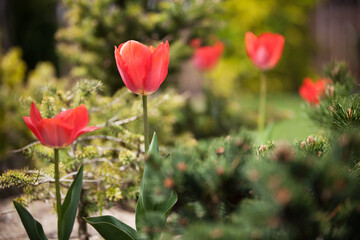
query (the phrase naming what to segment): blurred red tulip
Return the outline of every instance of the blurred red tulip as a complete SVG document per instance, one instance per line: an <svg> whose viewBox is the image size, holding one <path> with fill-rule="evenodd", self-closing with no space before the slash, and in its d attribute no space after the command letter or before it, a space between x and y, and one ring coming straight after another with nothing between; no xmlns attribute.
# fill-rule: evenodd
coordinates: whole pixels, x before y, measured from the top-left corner
<svg viewBox="0 0 360 240"><path fill-rule="evenodd" d="M195 47L195 51L192 60L193 63L197 69L203 71L210 70L215 67L215 66L218 62L224 50L224 45L222 42L218 41L212 46Z"/></svg>
<svg viewBox="0 0 360 240"><path fill-rule="evenodd" d="M31 103L30 117L24 116L23 118L26 124L29 128L43 145L53 148L62 148L67 146L71 144L81 135L87 132L91 132L100 128L93 126L86 127L89 121L88 113L86 108L83 104L74 109L61 112L52 119L43 119L34 103Z"/></svg>
<svg viewBox="0 0 360 240"><path fill-rule="evenodd" d="M131 40L119 45L119 47L115 47L115 56L117 67L125 85L133 92L140 95L150 95L158 89L167 75L169 62L169 42L161 43L155 48L151 46L147 46L133 40Z"/></svg>
<svg viewBox="0 0 360 240"><path fill-rule="evenodd" d="M280 34L266 33L262 34L257 37L252 32L247 32L245 36L245 42L247 54L254 64L259 68L263 70L268 70L274 68L278 62L282 54L283 48L285 41L284 37Z"/></svg>
<svg viewBox="0 0 360 240"><path fill-rule="evenodd" d="M324 93L325 88L329 81L328 79L320 79L313 83L311 79L307 77L308 78L305 78L302 85L299 90L299 93L302 98L307 101L311 104L319 104L319 100L320 98Z"/></svg>

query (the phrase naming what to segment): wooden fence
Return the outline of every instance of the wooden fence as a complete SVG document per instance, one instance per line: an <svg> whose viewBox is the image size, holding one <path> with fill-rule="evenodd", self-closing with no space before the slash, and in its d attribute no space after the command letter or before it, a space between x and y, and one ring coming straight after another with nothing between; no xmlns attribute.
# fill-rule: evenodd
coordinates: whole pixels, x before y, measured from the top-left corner
<svg viewBox="0 0 360 240"><path fill-rule="evenodd" d="M334 0L332 1L323 1L319 3L315 9L310 25L317 46L317 51L314 57L314 63L317 69L321 69L324 64L330 60L344 60L348 63L353 74L359 78L360 76L360 0Z"/></svg>

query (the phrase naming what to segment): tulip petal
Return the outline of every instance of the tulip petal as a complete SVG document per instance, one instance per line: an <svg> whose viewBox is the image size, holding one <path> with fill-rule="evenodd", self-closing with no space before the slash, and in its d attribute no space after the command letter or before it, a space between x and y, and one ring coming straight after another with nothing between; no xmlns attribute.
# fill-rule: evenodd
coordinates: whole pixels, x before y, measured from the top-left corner
<svg viewBox="0 0 360 240"><path fill-rule="evenodd" d="M311 104L318 104L320 96L323 94L326 83L321 79L315 82L315 83L309 78L305 78L302 85L299 89L299 93L303 99L304 99L307 101Z"/></svg>
<svg viewBox="0 0 360 240"><path fill-rule="evenodd" d="M73 109L68 110L61 112L53 118L65 123L70 126L72 127L75 132L87 126L89 122L89 119L88 112L85 106L83 104Z"/></svg>
<svg viewBox="0 0 360 240"><path fill-rule="evenodd" d="M74 137L73 138L74 140L73 141L79 137L81 135L85 133L94 131L98 129L99 129L99 127L93 126L88 126L90 127L86 127L75 133Z"/></svg>
<svg viewBox="0 0 360 240"><path fill-rule="evenodd" d="M24 116L23 118L25 123L43 145L54 148L60 148L65 147L71 144L80 134L98 129L98 127L86 127L89 121L89 116L86 107L83 105L71 110L67 110L60 113L51 119L42 119L40 114L35 105L36 104L32 104L30 113L30 117Z"/></svg>
<svg viewBox="0 0 360 240"><path fill-rule="evenodd" d="M23 119L25 123L28 127L33 133L40 142L43 143L43 140L35 125L33 123L30 117L24 116Z"/></svg>
<svg viewBox="0 0 360 240"><path fill-rule="evenodd" d="M212 69L216 65L220 58L224 49L224 45L219 40L215 45L211 46L209 46L199 47L195 49L194 55L192 59L193 64L200 70L208 70Z"/></svg>
<svg viewBox="0 0 360 240"><path fill-rule="evenodd" d="M71 144L77 137L77 133L83 129L88 125L89 121L89 117L88 112L84 104L81 105L71 110L64 111L60 113L56 116L53 118L65 123L72 128L72 132L71 136L67 139L66 144L67 145Z"/></svg>
<svg viewBox="0 0 360 240"><path fill-rule="evenodd" d="M38 126L38 130L43 140L43 144L50 147L58 148L67 146L72 143L69 143L69 139L71 139L72 131L73 130L72 126L71 126L64 122L62 122L58 119L43 119L39 122Z"/></svg>
<svg viewBox="0 0 360 240"><path fill-rule="evenodd" d="M144 91L145 89L144 82L150 69L151 54L151 50L146 46L136 41L132 40L122 45L121 49L119 49L120 55L124 63L126 63L126 69L122 70L127 72L126 73L129 78L127 81L131 81L133 86L139 91ZM144 94L142 93L140 92L140 94Z"/></svg>
<svg viewBox="0 0 360 240"><path fill-rule="evenodd" d="M270 58L268 63L268 67L271 68L275 67L281 57L285 40L283 36L279 34L265 33L267 34L263 34L261 39L263 40L260 42L267 46L267 50L268 48L270 53Z"/></svg>
<svg viewBox="0 0 360 240"><path fill-rule="evenodd" d="M151 68L147 77L145 80L144 84L145 88L145 95L148 95L156 91L160 86L165 79L167 75L168 71L169 59L169 44L167 40L166 43L160 43L156 49L154 49L151 58Z"/></svg>
<svg viewBox="0 0 360 240"><path fill-rule="evenodd" d="M251 60L253 57L255 53L257 46L257 37L251 32L247 32L245 35L245 44L247 53Z"/></svg>
<svg viewBox="0 0 360 240"><path fill-rule="evenodd" d="M130 77L127 73L128 73L128 68L126 64L122 58L120 54L120 50L123 44L121 44L118 49L115 46L115 51L114 51L116 63L118 70L124 83L129 90L135 93L138 93L138 89L135 88Z"/></svg>
<svg viewBox="0 0 360 240"><path fill-rule="evenodd" d="M41 114L40 113L35 104L33 102L31 103L30 116L31 120L35 125L41 120L42 120Z"/></svg>

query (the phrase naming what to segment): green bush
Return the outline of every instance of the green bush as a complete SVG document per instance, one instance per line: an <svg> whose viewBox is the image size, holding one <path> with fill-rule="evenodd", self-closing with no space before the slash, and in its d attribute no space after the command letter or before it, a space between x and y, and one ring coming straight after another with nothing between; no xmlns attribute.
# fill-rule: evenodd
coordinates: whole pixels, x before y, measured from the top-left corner
<svg viewBox="0 0 360 240"><path fill-rule="evenodd" d="M194 0L184 0L168 2L162 0L151 9L141 0L126 0L118 1L114 0L76 1L62 0L66 13L64 17L66 24L56 33L58 51L65 61L65 65L70 62L72 67L70 75L74 77L88 77L104 81L109 90L113 92L123 85L114 61L114 46L132 39L155 46L160 40L169 39L171 48L169 72L170 78L182 64L183 60L189 58L192 52L187 43L195 31L214 29L214 21L210 20L210 16L217 11L217 3L210 0L200 3Z"/></svg>

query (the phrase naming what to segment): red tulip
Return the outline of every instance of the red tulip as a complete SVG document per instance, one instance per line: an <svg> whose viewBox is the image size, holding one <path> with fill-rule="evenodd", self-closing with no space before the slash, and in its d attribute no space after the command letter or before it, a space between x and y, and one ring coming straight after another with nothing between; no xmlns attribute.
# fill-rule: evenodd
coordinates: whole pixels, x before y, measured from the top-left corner
<svg viewBox="0 0 360 240"><path fill-rule="evenodd" d="M257 37L252 32L247 32L245 36L245 42L247 54L254 64L259 68L263 70L268 70L274 68L278 62L282 54L283 47L285 42L285 40L283 36L279 34L267 33L262 34Z"/></svg>
<svg viewBox="0 0 360 240"><path fill-rule="evenodd" d="M195 51L192 60L192 61L196 68L202 71L209 70L210 70L215 67L215 66L218 62L224 50L224 45L222 42L218 41L212 46L195 47Z"/></svg>
<svg viewBox="0 0 360 240"><path fill-rule="evenodd" d="M309 102L311 104L319 104L319 100L320 98L324 93L325 88L328 82L330 81L327 79L320 79L315 82L314 82L309 78L305 78L302 85L299 90L299 94L300 94L302 98Z"/></svg>
<svg viewBox="0 0 360 240"><path fill-rule="evenodd" d="M26 124L29 128L43 145L53 148L62 148L67 146L71 144L81 135L87 132L91 132L100 128L93 126L86 127L89 121L88 113L86 108L83 104L74 109L61 112L52 119L43 119L34 103L31 103L30 117L24 116L23 118Z"/></svg>
<svg viewBox="0 0 360 240"><path fill-rule="evenodd" d="M140 95L150 95L158 89L167 75L169 62L169 42L161 43L155 48L151 46L147 46L133 40L131 40L124 43L120 44L118 48L115 45L115 56L117 67L125 85L133 92Z"/></svg>

